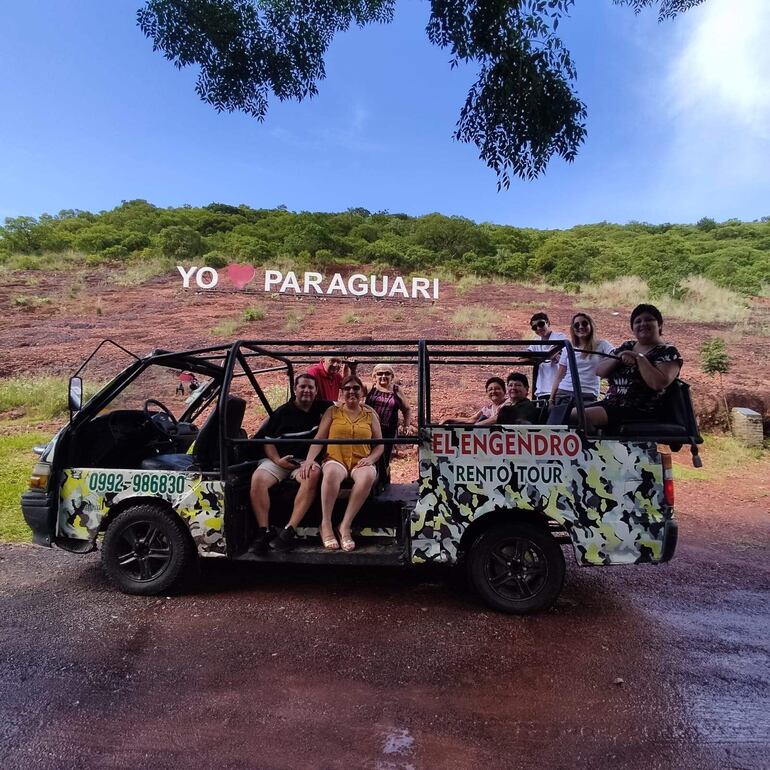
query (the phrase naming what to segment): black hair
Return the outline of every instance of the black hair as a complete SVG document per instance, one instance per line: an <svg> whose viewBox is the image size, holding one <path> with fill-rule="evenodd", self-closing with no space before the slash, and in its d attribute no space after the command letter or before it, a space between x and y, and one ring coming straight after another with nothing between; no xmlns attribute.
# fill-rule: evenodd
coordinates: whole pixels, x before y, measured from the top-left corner
<svg viewBox="0 0 770 770"><path fill-rule="evenodd" d="M548 316L545 312L538 312L533 314L530 320L530 325L535 321L539 320L543 320L547 323L550 323Z"/></svg>
<svg viewBox="0 0 770 770"><path fill-rule="evenodd" d="M630 325L632 329L635 320L637 316L643 313L648 313L653 316L661 328L663 324L663 318L661 313L655 305L642 303L636 306L633 310L630 317Z"/></svg>
<svg viewBox="0 0 770 770"><path fill-rule="evenodd" d="M506 383L513 381L519 382L523 384L528 391L529 385L528 378L523 373L519 372L512 372L508 374L506 379Z"/></svg>
<svg viewBox="0 0 770 770"><path fill-rule="evenodd" d="M495 383L499 384L504 391L506 389L506 385L502 378L495 376L488 378L485 384L485 391L489 386L490 384Z"/></svg>
<svg viewBox="0 0 770 770"><path fill-rule="evenodd" d="M303 372L298 374L294 378L294 386L296 387L300 379L308 379L313 381L318 390L318 380L314 375L307 372Z"/></svg>

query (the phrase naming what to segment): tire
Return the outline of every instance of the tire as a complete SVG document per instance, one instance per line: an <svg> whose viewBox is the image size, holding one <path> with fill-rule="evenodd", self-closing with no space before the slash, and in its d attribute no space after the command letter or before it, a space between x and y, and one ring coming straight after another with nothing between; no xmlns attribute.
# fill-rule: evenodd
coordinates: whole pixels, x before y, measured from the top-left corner
<svg viewBox="0 0 770 770"><path fill-rule="evenodd" d="M146 504L131 507L119 514L109 526L104 537L101 554L104 571L112 582L123 592L138 595L153 595L167 591L189 572L195 560L195 549L187 529L181 520L159 507Z"/></svg>
<svg viewBox="0 0 770 770"><path fill-rule="evenodd" d="M526 522L498 524L484 532L474 543L470 551L467 566L470 583L485 602L495 609L512 614L526 614L541 611L551 606L560 593L565 578L565 561L560 546L548 531L534 524Z"/></svg>

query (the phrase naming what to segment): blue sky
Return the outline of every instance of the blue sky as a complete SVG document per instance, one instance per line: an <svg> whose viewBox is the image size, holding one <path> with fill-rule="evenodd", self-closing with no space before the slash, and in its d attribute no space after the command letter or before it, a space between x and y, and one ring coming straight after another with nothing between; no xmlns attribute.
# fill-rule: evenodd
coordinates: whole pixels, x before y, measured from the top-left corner
<svg viewBox="0 0 770 770"><path fill-rule="evenodd" d="M731 10L732 0L711 0L674 21L658 25L654 11L638 16L605 0L578 0L572 15L559 29L578 66L578 90L589 109L589 137L575 163L554 162L540 180L512 182L510 190L497 193L495 176L476 156L475 146L453 142L450 135L475 70L449 70L448 53L430 46L424 31L429 5L419 0L400 1L394 23L339 34L327 55L327 75L316 98L302 103L273 101L264 124L240 114L218 114L194 94L195 71L178 71L150 46L134 23L140 0L25 1L0 4L0 79L0 217L54 213L65 208L108 210L124 199L144 198L160 206L222 202L268 208L283 204L294 210L336 211L356 206L418 215L434 211L518 226L563 227L598 221L693 222L701 217L753 219L770 214L770 2L742 0L740 15Z"/></svg>

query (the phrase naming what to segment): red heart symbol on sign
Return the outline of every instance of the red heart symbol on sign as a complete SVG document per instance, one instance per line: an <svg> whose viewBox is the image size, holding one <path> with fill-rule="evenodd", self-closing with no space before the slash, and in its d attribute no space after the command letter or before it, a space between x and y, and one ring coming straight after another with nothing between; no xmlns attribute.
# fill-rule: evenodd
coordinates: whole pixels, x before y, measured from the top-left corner
<svg viewBox="0 0 770 770"><path fill-rule="evenodd" d="M246 264L229 264L227 270L228 276L237 289L242 289L254 278L256 271L252 265Z"/></svg>

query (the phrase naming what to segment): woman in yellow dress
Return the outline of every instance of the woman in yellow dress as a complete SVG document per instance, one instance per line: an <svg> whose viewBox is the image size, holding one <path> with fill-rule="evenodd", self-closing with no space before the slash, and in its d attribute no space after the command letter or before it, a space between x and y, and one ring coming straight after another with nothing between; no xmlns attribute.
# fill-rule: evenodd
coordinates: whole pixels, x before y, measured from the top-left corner
<svg viewBox="0 0 770 770"><path fill-rule="evenodd" d="M326 446L326 457L322 465L323 475L321 486L322 520L319 534L326 549L350 551L355 550L355 543L351 536L351 525L377 479L376 463L383 453L384 445L354 444L331 444ZM376 412L364 403L364 385L358 377L350 375L340 385L341 401L327 409L323 416L315 439L382 439L381 426ZM332 514L341 484L348 476L354 481L342 521L339 526L340 542L335 536L332 524ZM323 445L311 445L307 458L298 471L299 479L310 473L314 462L324 449Z"/></svg>

